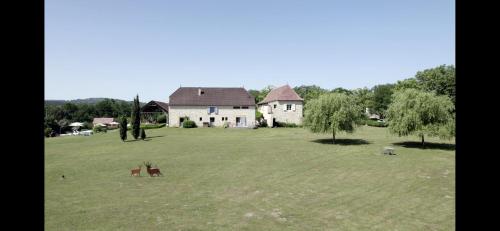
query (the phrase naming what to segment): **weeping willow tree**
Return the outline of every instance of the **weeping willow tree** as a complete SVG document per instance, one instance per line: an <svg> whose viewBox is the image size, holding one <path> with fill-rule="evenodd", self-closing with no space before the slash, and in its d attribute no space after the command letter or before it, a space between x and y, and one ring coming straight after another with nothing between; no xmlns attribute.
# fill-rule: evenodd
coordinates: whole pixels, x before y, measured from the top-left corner
<svg viewBox="0 0 500 231"><path fill-rule="evenodd" d="M332 142L335 143L335 136L340 132L345 132L350 133L354 132L356 125L362 117L362 111L355 102L352 96L349 96L343 93L330 93L319 96L317 99L310 100L306 106L304 114L304 126L308 128L315 133L332 133Z"/></svg>
<svg viewBox="0 0 500 231"><path fill-rule="evenodd" d="M425 136L438 137L444 139L450 139L455 136L455 124L454 105L448 96L443 95L439 96L430 92L426 92L416 89L404 89L406 90L396 91L393 96L393 101L390 105L387 111L387 118L389 125L388 127L390 132L399 136L418 135L421 139L421 143L425 148Z"/></svg>

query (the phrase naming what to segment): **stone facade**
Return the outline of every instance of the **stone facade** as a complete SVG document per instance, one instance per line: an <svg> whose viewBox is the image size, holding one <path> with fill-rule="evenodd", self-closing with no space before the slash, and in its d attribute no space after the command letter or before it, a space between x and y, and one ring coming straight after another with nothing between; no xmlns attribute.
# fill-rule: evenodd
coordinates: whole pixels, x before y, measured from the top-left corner
<svg viewBox="0 0 500 231"><path fill-rule="evenodd" d="M241 109L243 108L236 109L232 106L215 106L216 108L215 112L209 114L209 106L169 106L169 127L180 127L180 119L187 116L188 118L196 123L198 127L203 127L203 123L210 123L210 118L213 118L212 126L222 127L226 121L225 119L227 116L227 120L229 127L246 127L251 128L255 126L255 106L248 106L248 109ZM240 124L236 124L238 116L240 118ZM245 117L246 125L241 123L241 122Z"/></svg>
<svg viewBox="0 0 500 231"><path fill-rule="evenodd" d="M258 109L260 113L261 112L269 127L273 126L273 119L278 122L293 123L300 125L302 124L303 114L303 101L283 101L279 100L277 101L273 101L263 104L259 105ZM287 110L287 105L291 105L289 110Z"/></svg>

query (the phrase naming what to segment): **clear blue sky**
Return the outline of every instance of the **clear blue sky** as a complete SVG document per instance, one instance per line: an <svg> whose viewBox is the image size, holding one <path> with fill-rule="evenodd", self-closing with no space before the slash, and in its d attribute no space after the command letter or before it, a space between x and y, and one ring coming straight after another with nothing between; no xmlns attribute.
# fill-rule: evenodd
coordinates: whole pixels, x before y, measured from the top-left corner
<svg viewBox="0 0 500 231"><path fill-rule="evenodd" d="M455 64L455 3L451 0L338 1L250 0L245 1L191 0L92 0L45 0L45 99L72 99L94 97L106 97L130 100L138 93L142 102L153 100L167 101L170 94L180 86L238 87L243 86L247 89L261 89L268 85L280 86L287 83L292 86L315 84L330 89L341 87L350 89L392 82L414 76L417 71L445 64Z"/></svg>

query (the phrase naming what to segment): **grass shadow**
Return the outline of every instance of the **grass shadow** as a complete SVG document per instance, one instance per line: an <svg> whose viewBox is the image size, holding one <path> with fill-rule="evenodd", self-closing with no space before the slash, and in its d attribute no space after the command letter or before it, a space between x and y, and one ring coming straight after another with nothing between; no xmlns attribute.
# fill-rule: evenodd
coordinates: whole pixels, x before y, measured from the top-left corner
<svg viewBox="0 0 500 231"><path fill-rule="evenodd" d="M165 137L163 135L160 135L156 136L148 136L145 138L152 138Z"/></svg>
<svg viewBox="0 0 500 231"><path fill-rule="evenodd" d="M425 147L422 146L421 142L409 141L405 141L407 142L401 142L393 143L393 145L408 148L428 149L432 149L449 150L455 150L455 144L441 143L425 143Z"/></svg>
<svg viewBox="0 0 500 231"><path fill-rule="evenodd" d="M335 140L335 144L333 143L331 138L328 139L320 139L312 140L311 142L319 143L321 144L340 145L366 145L371 143L363 139L337 139Z"/></svg>

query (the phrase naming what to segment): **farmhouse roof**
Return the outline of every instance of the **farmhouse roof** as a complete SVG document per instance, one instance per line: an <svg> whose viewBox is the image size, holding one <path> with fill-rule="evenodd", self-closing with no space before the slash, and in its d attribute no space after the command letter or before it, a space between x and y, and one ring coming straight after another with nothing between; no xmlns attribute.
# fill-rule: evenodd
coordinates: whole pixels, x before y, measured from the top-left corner
<svg viewBox="0 0 500 231"><path fill-rule="evenodd" d="M170 95L169 101L169 105L174 106L243 106L251 106L255 105L255 101L254 97L249 94L246 89L242 88L227 88L205 87L179 87L175 92Z"/></svg>
<svg viewBox="0 0 500 231"><path fill-rule="evenodd" d="M274 101L279 101L277 100L286 101L303 101L303 100L289 85L285 85L271 90L264 99L260 102L257 104L262 104Z"/></svg>
<svg viewBox="0 0 500 231"><path fill-rule="evenodd" d="M114 121L114 118L94 118L93 120L93 124L97 124L100 123L105 124L109 124Z"/></svg>
<svg viewBox="0 0 500 231"><path fill-rule="evenodd" d="M150 101L141 108L141 111L148 111L152 108L154 109L156 105L158 107L165 112L168 112L168 106L169 104L164 102L158 101Z"/></svg>

